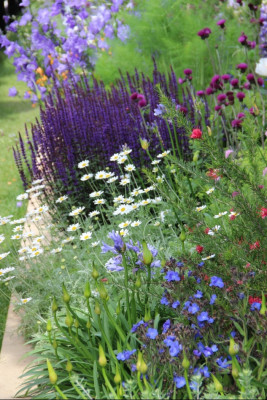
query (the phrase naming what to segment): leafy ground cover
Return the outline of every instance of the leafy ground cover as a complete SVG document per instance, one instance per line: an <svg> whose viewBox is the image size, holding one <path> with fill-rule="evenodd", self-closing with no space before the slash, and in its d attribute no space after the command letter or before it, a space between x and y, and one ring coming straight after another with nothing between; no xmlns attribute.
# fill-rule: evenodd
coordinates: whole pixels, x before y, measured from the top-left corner
<svg viewBox="0 0 267 400"><path fill-rule="evenodd" d="M38 115L38 110L33 109L29 101L23 100L19 98L12 98L8 96L9 88L17 85L22 90L26 87L22 82L18 83L12 67L11 62L1 55L0 69L1 73L0 78L1 93L0 106L0 136L1 156L0 160L1 164L0 177L1 186L0 195L0 213L1 217L7 216L11 214L16 218L20 218L24 215L26 207L24 203L17 203L16 197L21 191L21 181L14 161L12 147L15 143L17 139L17 133L24 130L24 123L34 122L34 117ZM8 286L1 285L0 300L0 347L2 342L2 337L5 325L5 318L9 302L10 293ZM7 252L12 244L7 237L1 244L1 253ZM1 267L6 265L3 260Z"/></svg>
<svg viewBox="0 0 267 400"><path fill-rule="evenodd" d="M260 50L256 37L261 24L267 23L267 17L260 20L257 2L238 1L233 4L235 12L223 0L216 4L220 19L217 23L222 42L217 57L213 42L217 34L207 26L195 31L193 40L211 49L209 61L213 69L204 86L199 88L195 82L199 82L198 70L186 66L177 82L172 73L167 84L163 75L158 86L155 71L150 81L141 74L141 79L122 81L107 91L102 83L80 79L80 74L73 73L71 84L67 79L54 90L51 80L51 93L42 105L41 120L33 127L31 139L21 141L16 156L22 179L27 169L33 174L17 201L27 201L29 197L39 198L40 206L20 219L4 218L6 228L12 227L11 242L21 244L19 251L2 253L1 258L9 262L10 268L2 271L18 295L18 309L25 306L26 310L21 328L35 348L36 362L29 366L21 392L36 398L101 398L258 399L265 399L267 390L266 347L267 319L266 294L266 178L267 172L265 98L266 58L258 59ZM223 37L227 34L227 16L241 20L245 30L236 35L233 45L233 54L238 56L238 62L223 65L220 51L224 55ZM128 126L129 114L141 135L122 135L117 121ZM16 61L46 79L43 72L20 54ZM22 233L24 221L40 225L40 234ZM19 26L31 28L32 18L27 9ZM69 22L81 12L84 2L70 9ZM92 140L94 129L98 132L108 151ZM188 150L185 158L179 132L186 138ZM80 143L84 140L86 151L79 156ZM101 147L101 162L95 163ZM26 158L24 142L31 156ZM144 164L133 154L140 154ZM94 121L89 113L97 115Z"/></svg>

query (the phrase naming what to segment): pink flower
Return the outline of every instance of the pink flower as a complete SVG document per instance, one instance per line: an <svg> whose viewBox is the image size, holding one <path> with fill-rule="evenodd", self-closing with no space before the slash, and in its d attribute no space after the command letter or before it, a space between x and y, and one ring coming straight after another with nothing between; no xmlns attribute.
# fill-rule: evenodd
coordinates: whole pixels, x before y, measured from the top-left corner
<svg viewBox="0 0 267 400"><path fill-rule="evenodd" d="M265 176L267 173L267 167L263 169L262 175Z"/></svg>
<svg viewBox="0 0 267 400"><path fill-rule="evenodd" d="M230 155L230 154L234 152L233 150L229 149L225 151L225 158L227 159Z"/></svg>
<svg viewBox="0 0 267 400"><path fill-rule="evenodd" d="M196 128L195 130L194 128L190 137L190 138L195 139L201 139L202 137L202 131L200 129Z"/></svg>

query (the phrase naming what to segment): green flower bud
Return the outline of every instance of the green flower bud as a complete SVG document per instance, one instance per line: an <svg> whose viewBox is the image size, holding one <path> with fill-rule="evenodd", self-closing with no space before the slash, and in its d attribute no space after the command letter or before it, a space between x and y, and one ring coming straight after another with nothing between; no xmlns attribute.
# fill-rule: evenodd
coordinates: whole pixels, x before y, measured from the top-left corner
<svg viewBox="0 0 267 400"><path fill-rule="evenodd" d="M136 367L137 371L140 371L142 359L143 359L142 354L139 350L138 353Z"/></svg>
<svg viewBox="0 0 267 400"><path fill-rule="evenodd" d="M144 321L147 322L151 320L151 317L150 310L149 306L145 306L145 312Z"/></svg>
<svg viewBox="0 0 267 400"><path fill-rule="evenodd" d="M66 314L67 313L65 321L66 325L70 328L73 324L73 320L72 316L68 310L67 310Z"/></svg>
<svg viewBox="0 0 267 400"><path fill-rule="evenodd" d="M71 360L68 360L66 366L66 371L70 373L72 371L73 367L71 362L69 361Z"/></svg>
<svg viewBox="0 0 267 400"><path fill-rule="evenodd" d="M148 367L146 363L145 363L143 359L142 359L139 371L143 374L145 374L147 371Z"/></svg>
<svg viewBox="0 0 267 400"><path fill-rule="evenodd" d="M229 351L228 349L228 351L231 356L235 356L238 352L239 351L239 347L238 344L236 344L232 336L230 339Z"/></svg>
<svg viewBox="0 0 267 400"><path fill-rule="evenodd" d="M62 286L63 292L63 300L66 304L70 302L70 296L64 284L64 282Z"/></svg>
<svg viewBox="0 0 267 400"><path fill-rule="evenodd" d="M147 150L149 146L149 142L145 139L140 138L140 140L141 146L143 150Z"/></svg>
<svg viewBox="0 0 267 400"><path fill-rule="evenodd" d="M152 262L153 260L153 256L150 250L149 250L147 245L145 241L142 242L143 250L143 262L144 264L149 266Z"/></svg>
<svg viewBox="0 0 267 400"><path fill-rule="evenodd" d="M99 276L99 274L95 267L93 265L93 269L92 274L93 279L97 280Z"/></svg>
<svg viewBox="0 0 267 400"><path fill-rule="evenodd" d="M196 151L193 156L193 162L197 163L196 162L198 161L199 155L200 152L198 151Z"/></svg>
<svg viewBox="0 0 267 400"><path fill-rule="evenodd" d="M54 337L52 345L55 350L56 350L58 346L57 343L56 338Z"/></svg>
<svg viewBox="0 0 267 400"><path fill-rule="evenodd" d="M103 367L105 367L107 364L107 360L102 346L101 345L100 343L99 346L99 357L98 361L100 366Z"/></svg>
<svg viewBox="0 0 267 400"><path fill-rule="evenodd" d="M96 299L95 304L95 310L94 308L95 314L100 315L101 311L101 309L98 301Z"/></svg>
<svg viewBox="0 0 267 400"><path fill-rule="evenodd" d="M266 298L263 292L262 293L262 303L261 307L260 312L261 315L265 316L267 310L266 305Z"/></svg>
<svg viewBox="0 0 267 400"><path fill-rule="evenodd" d="M119 301L116 308L116 314L119 315L121 311L120 304L120 299Z"/></svg>
<svg viewBox="0 0 267 400"><path fill-rule="evenodd" d="M89 281L87 282L86 283L84 293L85 298L90 298L91 296L91 292L90 285Z"/></svg>
<svg viewBox="0 0 267 400"><path fill-rule="evenodd" d="M118 395L121 397L119 398L123 398L124 392L122 385L123 384L120 384L118 392Z"/></svg>
<svg viewBox="0 0 267 400"><path fill-rule="evenodd" d="M107 300L108 298L108 293L105 287L102 282L100 282L99 289L98 289L100 296L101 299L103 300Z"/></svg>
<svg viewBox="0 0 267 400"><path fill-rule="evenodd" d="M186 235L184 230L182 230L180 234L180 239L183 243L186 239Z"/></svg>
<svg viewBox="0 0 267 400"><path fill-rule="evenodd" d="M55 371L52 366L52 365L48 359L47 360L47 366L49 375L49 379L52 385L55 385L57 381L57 375Z"/></svg>
<svg viewBox="0 0 267 400"><path fill-rule="evenodd" d="M219 392L223 392L223 387L219 380L212 374L211 374L212 376L216 391Z"/></svg>
<svg viewBox="0 0 267 400"><path fill-rule="evenodd" d="M232 375L234 379L238 378L239 374L238 368L237 367L235 363L232 363Z"/></svg>
<svg viewBox="0 0 267 400"><path fill-rule="evenodd" d="M116 366L116 373L114 377L114 380L115 384L119 384L120 383L122 379L120 374L119 372L119 368L117 364Z"/></svg>
<svg viewBox="0 0 267 400"><path fill-rule="evenodd" d="M58 310L58 306L55 298L54 296L52 303L52 312L54 313Z"/></svg>
<svg viewBox="0 0 267 400"><path fill-rule="evenodd" d="M135 282L136 289L137 287L139 289L141 286L141 282L140 273L138 273L137 278Z"/></svg>
<svg viewBox="0 0 267 400"><path fill-rule="evenodd" d="M92 325L89 319L86 324L86 328L89 329L90 329Z"/></svg>
<svg viewBox="0 0 267 400"><path fill-rule="evenodd" d="M187 357L184 351L183 353L184 358L183 356L183 358L182 365L185 370L188 370L190 366L190 362Z"/></svg>
<svg viewBox="0 0 267 400"><path fill-rule="evenodd" d="M74 321L74 325L76 329L78 329L80 325L78 320L76 318Z"/></svg>
<svg viewBox="0 0 267 400"><path fill-rule="evenodd" d="M47 332L51 332L52 328L52 324L50 318L47 322L47 324L46 328Z"/></svg>

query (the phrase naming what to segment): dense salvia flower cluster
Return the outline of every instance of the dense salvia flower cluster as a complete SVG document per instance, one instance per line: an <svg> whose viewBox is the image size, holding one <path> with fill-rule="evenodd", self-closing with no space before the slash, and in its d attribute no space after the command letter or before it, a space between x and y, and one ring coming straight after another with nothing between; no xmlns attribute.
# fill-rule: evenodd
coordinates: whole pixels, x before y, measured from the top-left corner
<svg viewBox="0 0 267 400"><path fill-rule="evenodd" d="M262 57L267 57L267 4L262 4L260 11L261 30L260 31L260 42L259 46Z"/></svg>
<svg viewBox="0 0 267 400"><path fill-rule="evenodd" d="M171 69L167 82L166 76L160 73L155 65L153 76L153 81L136 71L135 76L131 77L128 74L128 82L122 77L110 91L106 90L103 83L95 80L90 84L85 78L83 87L79 84L68 85L56 89L55 96L50 95L47 99L44 107L41 111L41 120L32 129L32 140L27 133L30 152L27 156L26 146L21 137L19 146L14 149L14 155L20 174L25 186L27 186L26 169L30 171L32 177L44 176L48 182L61 181L65 189L69 187L70 182L78 188L81 183L77 176L77 170L76 166L80 160L87 159L91 161L91 166L117 168L109 158L119 149L126 145L132 149L131 157L137 166L144 165L148 160L147 155L141 148L139 139L143 138L150 147L152 153L161 149L162 143L165 148L171 148L170 131L173 132L172 122L167 123L160 114L154 112L159 103L159 96L155 86L159 84L163 92L173 100L177 107L181 107L191 120L192 124L200 126L200 122L194 109L192 99L189 93L178 94L177 78ZM175 126L181 151L185 158L189 152L188 138L183 127ZM137 93L137 88L142 97L138 102L131 98L131 93ZM31 163L27 157L31 157Z"/></svg>
<svg viewBox="0 0 267 400"><path fill-rule="evenodd" d="M43 7L32 9L29 0L24 0L21 4L23 8L23 14L21 18L11 22L6 29L16 35L17 41L10 40L10 36L0 35L0 46L5 49L4 53L9 57L14 57L13 62L19 80L25 81L29 89L23 96L30 99L34 103L45 98L52 87L55 79L58 83L63 80L67 80L70 72L75 73L78 80L81 69L90 69L95 63L98 51L109 51L108 39L116 37L123 41L127 40L129 33L129 27L121 22L118 16L119 9L133 9L132 1L114 0L110 2L105 2L82 0L77 1L63 0L52 1L46 0ZM6 22L9 23L9 17L6 17ZM16 95L13 90L10 95Z"/></svg>

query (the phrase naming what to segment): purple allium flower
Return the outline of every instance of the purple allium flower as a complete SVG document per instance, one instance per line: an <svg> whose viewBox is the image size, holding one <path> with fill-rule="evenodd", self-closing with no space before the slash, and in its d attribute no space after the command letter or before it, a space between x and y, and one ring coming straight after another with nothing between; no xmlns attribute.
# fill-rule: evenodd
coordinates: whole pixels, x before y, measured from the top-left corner
<svg viewBox="0 0 267 400"><path fill-rule="evenodd" d="M245 72L247 70L248 66L246 63L241 63L239 64L235 67L241 71L241 72Z"/></svg>
<svg viewBox="0 0 267 400"><path fill-rule="evenodd" d="M152 328L148 328L146 335L146 337L147 337L154 340L158 335L158 333L157 329Z"/></svg>
<svg viewBox="0 0 267 400"><path fill-rule="evenodd" d="M245 97L245 93L242 92L238 92L236 95L236 96L241 103L246 96Z"/></svg>
<svg viewBox="0 0 267 400"><path fill-rule="evenodd" d="M131 332L133 333L136 332L137 328L145 323L144 322L142 319L141 321L140 321L132 326Z"/></svg>
<svg viewBox="0 0 267 400"><path fill-rule="evenodd" d="M166 333L169 329L171 325L171 322L169 318L168 321L167 319L163 325L163 328L162 333Z"/></svg>
<svg viewBox="0 0 267 400"><path fill-rule="evenodd" d="M172 271L170 269L164 277L164 280L165 278L168 282L175 281L180 281L180 278L178 272Z"/></svg>
<svg viewBox="0 0 267 400"><path fill-rule="evenodd" d="M135 349L131 351L128 350L118 353L116 357L119 361L125 361L129 359L136 351L136 349Z"/></svg>
<svg viewBox="0 0 267 400"><path fill-rule="evenodd" d="M184 377L182 376L177 376L175 377L174 378L174 382L176 385L176 386L178 389L184 387L186 385L186 381Z"/></svg>
<svg viewBox="0 0 267 400"><path fill-rule="evenodd" d="M224 286L224 284L221 278L216 276L212 276L211 278L211 282L209 286L215 286L221 288L225 287Z"/></svg>
<svg viewBox="0 0 267 400"><path fill-rule="evenodd" d="M15 97L18 93L17 89L14 87L13 87L9 89L9 96L11 97Z"/></svg>
<svg viewBox="0 0 267 400"><path fill-rule="evenodd" d="M222 19L218 21L217 24L220 28L224 29L225 28L225 24L226 20L224 19Z"/></svg>
<svg viewBox="0 0 267 400"><path fill-rule="evenodd" d="M177 299L176 301L172 303L172 308L176 309L180 304L180 303Z"/></svg>
<svg viewBox="0 0 267 400"><path fill-rule="evenodd" d="M213 305L215 303L217 296L216 294L212 294L211 298L210 299L210 305Z"/></svg>
<svg viewBox="0 0 267 400"><path fill-rule="evenodd" d="M220 358L216 359L216 363L217 363L219 367L224 369L229 367L232 364L229 364L227 359L225 357L224 361L221 356Z"/></svg>
<svg viewBox="0 0 267 400"><path fill-rule="evenodd" d="M207 38L208 38L211 33L211 32L210 28L205 28L203 29L198 32L198 36L202 37L200 38L204 40Z"/></svg>

